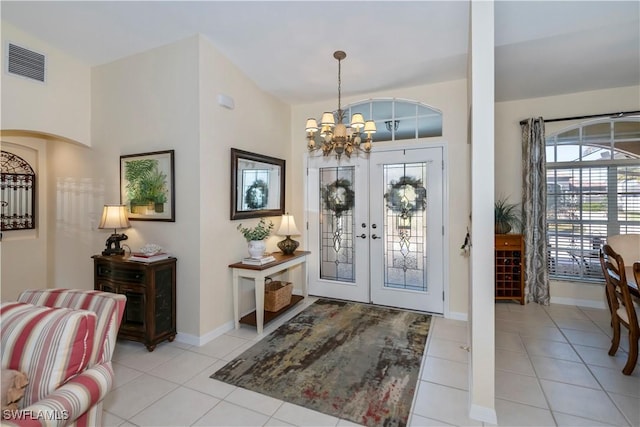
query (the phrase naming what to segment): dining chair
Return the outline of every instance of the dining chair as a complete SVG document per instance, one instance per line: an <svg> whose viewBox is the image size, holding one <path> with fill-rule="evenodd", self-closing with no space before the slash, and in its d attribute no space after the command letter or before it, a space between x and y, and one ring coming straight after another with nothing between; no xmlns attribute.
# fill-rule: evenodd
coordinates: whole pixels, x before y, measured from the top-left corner
<svg viewBox="0 0 640 427"><path fill-rule="evenodd" d="M612 343L608 353L610 356L614 356L618 350L620 339L620 325L626 327L629 333L629 350L627 362L622 371L626 375L631 375L636 365L638 357L638 342L640 338L640 329L636 312L636 308L630 294L627 282L623 259L610 245L606 244L602 249L599 256L601 265L605 279L605 286L607 298L612 318L611 324L613 328L613 334Z"/></svg>

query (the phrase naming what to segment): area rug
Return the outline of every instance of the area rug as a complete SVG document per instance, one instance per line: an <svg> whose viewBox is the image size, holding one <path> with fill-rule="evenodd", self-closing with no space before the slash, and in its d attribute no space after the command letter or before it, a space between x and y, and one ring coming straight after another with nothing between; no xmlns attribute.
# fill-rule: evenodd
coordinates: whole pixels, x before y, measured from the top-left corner
<svg viewBox="0 0 640 427"><path fill-rule="evenodd" d="M343 419L368 426L406 426L414 394L416 389L421 361L432 317L425 314L350 302L320 299L211 376L215 379Z"/></svg>

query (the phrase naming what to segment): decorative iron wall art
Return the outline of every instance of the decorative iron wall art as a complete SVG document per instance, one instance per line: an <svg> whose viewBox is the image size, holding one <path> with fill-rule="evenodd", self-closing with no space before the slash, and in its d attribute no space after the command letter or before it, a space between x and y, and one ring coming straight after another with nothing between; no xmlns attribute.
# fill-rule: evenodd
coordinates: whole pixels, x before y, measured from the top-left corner
<svg viewBox="0 0 640 427"><path fill-rule="evenodd" d="M0 166L1 173L0 186L1 231L31 229L35 229L35 212L36 176L34 171L27 161L16 155L5 151L1 151Z"/></svg>
<svg viewBox="0 0 640 427"><path fill-rule="evenodd" d="M127 206L129 220L147 220L175 222L174 160L174 150L161 151L120 156L121 203Z"/></svg>

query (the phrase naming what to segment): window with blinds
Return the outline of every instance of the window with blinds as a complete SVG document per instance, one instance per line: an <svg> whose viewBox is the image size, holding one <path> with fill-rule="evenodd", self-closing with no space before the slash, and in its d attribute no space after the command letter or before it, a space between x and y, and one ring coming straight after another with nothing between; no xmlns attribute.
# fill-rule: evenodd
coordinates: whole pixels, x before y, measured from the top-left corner
<svg viewBox="0 0 640 427"><path fill-rule="evenodd" d="M618 119L610 119L588 122L546 137L547 182L548 262L550 277L558 279L584 281L601 281L603 276L599 262L599 250L608 235L640 233L640 117L629 117Z"/></svg>

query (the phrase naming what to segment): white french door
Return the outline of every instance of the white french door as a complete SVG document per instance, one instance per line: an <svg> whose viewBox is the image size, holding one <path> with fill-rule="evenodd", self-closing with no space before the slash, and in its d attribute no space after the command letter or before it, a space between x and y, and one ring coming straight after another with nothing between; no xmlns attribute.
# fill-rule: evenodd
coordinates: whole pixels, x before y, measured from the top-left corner
<svg viewBox="0 0 640 427"><path fill-rule="evenodd" d="M368 162L364 159L354 157L345 162L345 158L339 162L333 157L313 157L308 160L308 239L312 254L308 257L309 279L309 292L313 295L370 303L370 296L368 279L369 273L368 182Z"/></svg>
<svg viewBox="0 0 640 427"><path fill-rule="evenodd" d="M338 162L334 157L311 157L308 162L308 229L309 247L312 252L309 258L309 294L438 313L443 313L443 262L443 217L443 147L379 151L370 153L369 158L343 158Z"/></svg>

